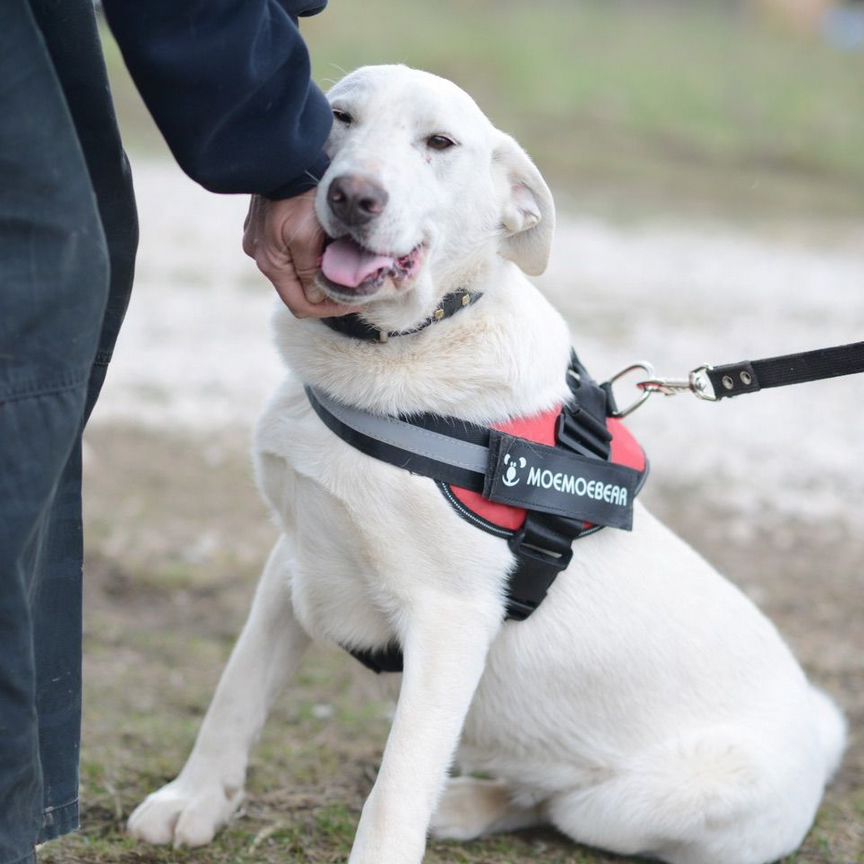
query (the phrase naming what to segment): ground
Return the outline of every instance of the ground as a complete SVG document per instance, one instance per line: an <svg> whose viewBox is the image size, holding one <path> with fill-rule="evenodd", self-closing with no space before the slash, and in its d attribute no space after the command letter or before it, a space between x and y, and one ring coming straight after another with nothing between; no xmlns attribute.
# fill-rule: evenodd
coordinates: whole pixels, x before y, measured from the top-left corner
<svg viewBox="0 0 864 864"><path fill-rule="evenodd" d="M142 847L123 836L123 822L141 798L173 776L183 762L246 610L254 583L276 532L253 486L247 452L251 423L283 371L269 344L266 322L274 301L269 290L233 247L245 202L210 197L163 163L136 163L143 230L138 285L103 396L86 439L87 564L86 685L82 834L44 849L47 864L125 864L129 862L326 862L343 860L384 744L391 703L376 678L337 650L316 650L272 718L252 763L248 799L241 817L207 849L186 853ZM864 613L864 536L856 504L864 494L864 442L859 434L861 381L846 379L761 394L714 406L686 397L652 399L630 422L651 455L652 475L645 497L653 508L757 601L784 633L814 679L845 707L853 732L850 750L798 862L848 864L864 857L864 759L859 732L864 714L864 666L860 622ZM864 282L864 257L846 235L805 243L793 226L787 235L740 233L727 226L618 227L584 214L562 217L551 268L541 284L574 326L574 342L591 368L604 377L636 357L649 354L664 373L677 374L708 358L718 362L852 340L864 322L858 291ZM472 844L432 844L429 861L502 862L599 862L607 859L548 832L531 832Z"/></svg>
<svg viewBox="0 0 864 864"><path fill-rule="evenodd" d="M563 15L563 4L401 3L367 0L364 16L334 7L307 27L320 78L367 61L404 60L447 74L469 87L500 125L519 134L547 174L563 211L551 268L540 284L567 317L583 360L601 378L646 355L662 374L679 375L705 361L719 363L853 341L864 331L864 101L862 57L842 57L798 37L698 7L654 4L645 16L636 4L578 4L578 14ZM104 393L86 438L86 651L81 833L42 849L43 864L262 864L345 861L363 800L374 779L393 707L385 684L337 650L316 646L274 713L253 756L246 802L238 819L207 848L187 852L144 846L125 837L123 826L131 808L180 769L243 619L275 530L255 490L247 454L251 424L283 370L269 346L267 322L273 294L238 249L245 202L206 195L171 167L120 71L111 43L108 56L141 204L142 242L135 294ZM803 849L788 862L822 864L864 863L864 580L862 380L847 379L761 394L714 407L683 396L664 402L657 396L631 420L652 461L645 501L759 604L786 637L809 673L845 709L851 728L850 748ZM618 859L576 846L551 831L532 831L468 844L432 843L426 861L474 864L597 864Z"/></svg>
<svg viewBox="0 0 864 864"><path fill-rule="evenodd" d="M44 864L239 864L267 862L344 862L362 802L374 778L386 735L391 704L379 680L339 651L315 649L271 718L253 759L247 801L240 817L205 850L177 851L140 845L123 835L124 819L145 794L172 778L185 759L219 674L244 617L261 562L275 532L250 481L244 441L233 435L182 436L110 424L89 435L88 483L90 552L87 567L87 700L82 768L83 833L45 848ZM864 545L860 536L819 524L803 525L781 542L771 533L729 542L735 519L700 499L687 499L655 477L654 508L752 595L786 635L812 677L841 702L854 730L864 722L864 666L860 644L861 592L853 593L849 582L860 584ZM791 860L801 864L849 864L864 860L864 753L858 733L803 849ZM595 864L616 859L578 847L550 831L534 831L466 844L432 843L429 862Z"/></svg>

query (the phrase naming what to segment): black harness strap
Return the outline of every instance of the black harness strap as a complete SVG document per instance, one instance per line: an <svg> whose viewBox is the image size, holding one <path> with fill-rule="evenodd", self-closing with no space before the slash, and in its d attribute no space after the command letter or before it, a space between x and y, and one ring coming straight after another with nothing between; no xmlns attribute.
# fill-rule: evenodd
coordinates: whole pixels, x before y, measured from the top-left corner
<svg viewBox="0 0 864 864"><path fill-rule="evenodd" d="M310 387L306 387L307 398L320 419L336 435L366 455L389 463L413 473L479 492L483 490L488 453L489 430L478 427L466 431L465 438L460 437L462 430L454 425L452 434L446 435L427 429L422 448L417 448L415 442L408 443L399 439L399 428L386 418L376 418L336 402ZM477 444L478 432L485 431L485 443ZM438 438L446 438L446 443L438 447ZM453 451L455 447L457 452L458 465L454 460Z"/></svg>
<svg viewBox="0 0 864 864"><path fill-rule="evenodd" d="M523 528L507 541L518 562L509 577L507 619L522 621L537 609L557 576L569 566L573 553L572 543L580 536L597 529L581 520L528 510ZM586 457L607 462L609 458L611 437L606 425L607 393L594 381L573 351L568 372L568 383L573 394L573 401L565 405L560 416L556 436L560 447Z"/></svg>
<svg viewBox="0 0 864 864"><path fill-rule="evenodd" d="M377 673L395 673L403 671L403 657L401 649L397 643L390 643L384 649L347 649L351 655L369 669Z"/></svg>

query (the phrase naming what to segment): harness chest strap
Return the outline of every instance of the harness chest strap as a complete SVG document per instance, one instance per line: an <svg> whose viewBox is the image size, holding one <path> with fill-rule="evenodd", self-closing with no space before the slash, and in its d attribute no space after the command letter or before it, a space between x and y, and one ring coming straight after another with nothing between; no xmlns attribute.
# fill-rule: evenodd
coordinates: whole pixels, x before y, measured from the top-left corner
<svg viewBox="0 0 864 864"><path fill-rule="evenodd" d="M574 355L567 373L574 399L558 410L491 428L437 415L424 415L401 418L379 416L343 404L308 386L307 397L319 417L335 434L365 454L437 481L440 490L457 513L476 527L507 540L517 562L509 581L507 617L522 621L537 608L557 575L570 564L573 540L606 526L631 529L633 500L647 477L647 461L640 447L621 423L606 420L608 393L593 381ZM397 647L381 652L351 652L374 671L400 671L402 661Z"/></svg>
<svg viewBox="0 0 864 864"><path fill-rule="evenodd" d="M483 530L509 537L523 527L528 510L523 506L499 503L500 499L492 500L481 492L440 483L452 506L466 510L462 515L483 519ZM630 493L629 486L606 483L591 484L583 478L570 474L554 473L548 468L538 468L527 461L522 469L511 448L508 469L512 466L511 479L541 488L557 487L563 492L597 498L608 496L610 504L621 503ZM522 441L554 447L558 446L557 435L562 419L562 409L558 408L531 418L523 418L493 427L493 433L497 430ZM609 461L615 466L625 466L638 472L640 479L636 491L640 489L646 470L645 455L635 438L620 421L610 418L607 423L611 438L609 442ZM538 448L530 447L532 457Z"/></svg>
<svg viewBox="0 0 864 864"><path fill-rule="evenodd" d="M368 455L414 473L481 495L487 502L581 520L596 525L630 529L632 525L632 501L641 483L645 460L639 458L632 466L625 462L605 461L611 456L613 435L602 424L602 437L596 430L585 429L587 418L578 406L569 405L538 417L533 427L546 433L552 420L557 421L557 446L546 445L540 435L531 439L506 432L511 423L493 429L454 419L422 415L406 419L376 415L339 402L311 387L306 388L307 398L322 421L343 440ZM621 437L629 434L617 423Z"/></svg>

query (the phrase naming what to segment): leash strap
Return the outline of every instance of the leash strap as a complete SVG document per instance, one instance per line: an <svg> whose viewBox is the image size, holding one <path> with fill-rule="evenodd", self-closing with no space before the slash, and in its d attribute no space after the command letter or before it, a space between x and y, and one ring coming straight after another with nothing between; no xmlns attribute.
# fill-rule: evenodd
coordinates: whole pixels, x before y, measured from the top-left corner
<svg viewBox="0 0 864 864"><path fill-rule="evenodd" d="M864 372L864 341L845 345L763 359L716 366L703 365L692 370L686 378L656 378L652 364L642 361L632 364L619 372L602 385L610 397L610 416L620 418L625 417L637 409L655 392L668 396L687 391L704 400L713 402L770 388L804 383ZM612 392L615 382L638 370L646 373L647 377L637 381L636 386L641 392L638 398L622 409L616 405Z"/></svg>
<svg viewBox="0 0 864 864"><path fill-rule="evenodd" d="M820 349L806 352L752 361L746 361L714 367L706 370L712 385L716 399L728 398L769 388L805 383L864 372L864 341L847 345Z"/></svg>

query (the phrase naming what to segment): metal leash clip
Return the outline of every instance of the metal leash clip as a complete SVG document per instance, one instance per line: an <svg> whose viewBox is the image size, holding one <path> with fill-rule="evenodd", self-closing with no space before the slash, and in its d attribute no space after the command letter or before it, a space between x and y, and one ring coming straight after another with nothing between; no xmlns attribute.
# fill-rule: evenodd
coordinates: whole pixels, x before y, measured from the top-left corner
<svg viewBox="0 0 864 864"><path fill-rule="evenodd" d="M611 377L607 383L609 390L619 380L637 370L643 370L648 377L636 382L636 386L641 392L637 399L624 409L615 408L609 415L618 419L626 417L638 408L655 392L667 396L673 396L680 392L689 391L702 400L718 401L707 373L712 368L706 364L690 371L687 378L664 378L655 376L654 366L646 361L639 361L626 367Z"/></svg>

